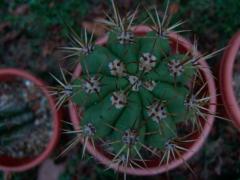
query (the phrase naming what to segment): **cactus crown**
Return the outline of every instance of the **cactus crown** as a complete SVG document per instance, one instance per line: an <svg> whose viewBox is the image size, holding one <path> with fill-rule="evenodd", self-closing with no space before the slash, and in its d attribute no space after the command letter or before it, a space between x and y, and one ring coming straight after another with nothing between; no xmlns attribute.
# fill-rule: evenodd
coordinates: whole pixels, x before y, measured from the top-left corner
<svg viewBox="0 0 240 180"><path fill-rule="evenodd" d="M204 88L200 88L195 94L195 88L189 84L195 84L200 74L198 70L198 59L208 59L212 54L204 57L194 57L190 56L190 51L194 51L196 47L184 54L172 49L168 34L181 23L174 25L169 28L165 27L166 17L166 11L161 22L156 10L154 14L148 13L155 26L153 27L151 31L142 36L135 34L132 27L137 11L123 18L119 14L113 1L114 16L102 21L106 25L111 28L108 34L108 40L104 46L96 45L89 43L86 34L84 40L73 34L74 40L79 43L79 47L65 47L74 55L79 55L82 72L81 76L68 83L59 82L63 90L59 93L69 98L76 104L80 106L82 112L80 129L78 132L85 143L90 142L95 146L95 142L100 142L109 154L113 155L112 162L121 165L132 167L139 167L140 165L135 162L136 159L142 161L146 165L144 160L149 152L153 155L161 158L160 163L168 162L169 159L178 157L180 152L187 150L178 144L181 138L178 135L177 124L191 120L195 128L201 126L198 120L199 116L205 119L207 112L203 109L209 99L202 92ZM71 88L71 94L63 93L69 90Z"/></svg>

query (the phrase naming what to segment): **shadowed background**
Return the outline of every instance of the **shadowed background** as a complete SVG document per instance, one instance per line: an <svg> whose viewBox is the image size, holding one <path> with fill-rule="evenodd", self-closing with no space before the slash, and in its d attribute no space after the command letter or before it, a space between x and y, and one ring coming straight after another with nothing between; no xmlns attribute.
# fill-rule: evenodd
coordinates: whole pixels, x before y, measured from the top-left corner
<svg viewBox="0 0 240 180"><path fill-rule="evenodd" d="M25 69L32 72L39 77L50 84L54 83L48 74L51 72L58 75L59 63L71 69L71 65L66 61L62 61L63 55L57 48L70 42L65 34L68 32L64 22L67 22L72 28L78 32L84 27L90 32L95 28L95 37L101 36L105 33L105 29L100 25L93 23L96 19L104 17L104 11L109 12L111 8L110 1L98 0L0 0L0 67L15 67ZM181 20L186 20L186 23L180 29L188 29L193 31L182 34L192 40L196 36L198 40L198 47L203 52L210 52L225 46L230 38L240 27L240 0L171 0L169 11L172 14L172 23ZM233 126L229 123L217 120L208 141L202 149L189 163L200 179L219 179L240 180L240 156L239 135ZM104 171L104 167L97 165L93 159L80 160L81 147L77 146L71 153L51 163L46 164L55 171L62 170L59 180L77 179L115 179L118 175L111 171ZM146 14L143 8L151 8L157 5L160 15L166 6L166 1L162 0L116 0L122 14L130 10L133 10L140 4L138 24L145 20ZM194 179L194 177L187 168L183 166L168 174L154 177L147 177L147 179L180 179ZM24 173L14 175L12 179L21 180L26 180L37 179L39 168L35 168L34 170ZM69 141L69 137L63 136L62 140L55 153L52 155L53 159L63 150L65 144ZM213 71L216 71L217 65L222 56L222 52L219 55L209 61ZM142 178L129 176L128 179L140 179ZM65 165L60 167L61 162Z"/></svg>

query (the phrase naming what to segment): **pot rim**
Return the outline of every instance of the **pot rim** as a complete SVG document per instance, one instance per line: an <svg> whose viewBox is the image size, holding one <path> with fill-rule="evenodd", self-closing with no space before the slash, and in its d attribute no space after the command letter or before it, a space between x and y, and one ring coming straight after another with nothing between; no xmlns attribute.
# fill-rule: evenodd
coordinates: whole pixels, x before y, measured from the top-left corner
<svg viewBox="0 0 240 180"><path fill-rule="evenodd" d="M234 90L233 85L233 75L234 71L233 71L235 60L237 56L237 54L240 49L240 31L239 31L232 37L228 44L227 48L224 52L224 54L221 60L220 66L219 77L220 93L221 91L222 100L226 111L229 117L230 118L235 122L233 122L239 129L240 125L240 107L237 101Z"/></svg>
<svg viewBox="0 0 240 180"><path fill-rule="evenodd" d="M214 116L209 114L207 118L208 123L205 123L203 129L197 141L194 142L189 151L183 154L183 158L172 161L167 165L163 165L159 166L140 169L141 168L124 168L123 166L111 165L111 168L122 173L125 173L133 175L142 176L147 176L159 174L174 169L179 166L183 164L189 159L200 149L208 135L213 125L214 120ZM212 114L216 113L216 105L217 101L216 96L216 90L214 81L212 77L207 70L208 64L204 60L200 60L199 62L203 68L201 68L204 78L208 80L208 84L209 96L211 97L209 105L209 109ZM87 151L91 154L99 161L103 164L107 166L112 163L109 158L108 158L100 152L95 150L95 149L91 144L87 143ZM73 102L69 101L69 110L70 116L74 126L74 128L79 129L79 119L77 113L76 107ZM184 48L189 49L194 46L192 44L181 36L174 33L170 33L169 37L172 41L177 40ZM144 25L141 25L133 27L133 31L140 34L145 33L151 31L150 27ZM104 36L96 41L96 44L100 45L104 44L107 40L107 36ZM79 64L74 71L74 77L78 77L81 72L81 67ZM199 51L194 51L194 55L200 55Z"/></svg>
<svg viewBox="0 0 240 180"><path fill-rule="evenodd" d="M60 131L60 114L55 107L55 102L53 97L49 95L48 91L46 87L47 87L43 81L37 78L28 72L23 70L12 68L0 68L0 78L3 77L2 79L5 79L4 75L5 76L10 79L12 78L19 77L24 79L29 80L35 84L43 93L46 97L48 101L50 110L52 115L53 132L50 140L44 151L40 154L37 157L33 158L27 162L19 165L13 166L9 166L0 164L0 169L6 172L20 172L28 170L38 165L46 159L48 158L48 157L54 149L59 139ZM2 81L1 78L0 81Z"/></svg>

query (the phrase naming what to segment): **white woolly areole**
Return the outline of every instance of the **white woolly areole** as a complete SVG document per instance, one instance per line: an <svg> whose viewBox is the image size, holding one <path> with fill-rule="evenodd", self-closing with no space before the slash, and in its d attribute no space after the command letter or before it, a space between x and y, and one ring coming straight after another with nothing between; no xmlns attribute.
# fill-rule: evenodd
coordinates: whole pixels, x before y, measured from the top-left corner
<svg viewBox="0 0 240 180"><path fill-rule="evenodd" d="M96 132L96 128L94 127L92 123L88 123L87 125L84 125L82 131L83 131L83 135L86 137L90 137L94 136Z"/></svg>
<svg viewBox="0 0 240 180"><path fill-rule="evenodd" d="M137 76L129 76L128 79L130 83L132 86L132 90L135 91L139 91L139 87L143 84L142 83Z"/></svg>
<svg viewBox="0 0 240 180"><path fill-rule="evenodd" d="M169 70L171 75L174 76L180 76L183 72L184 70L183 65L180 65L180 61L176 60L169 62L168 65Z"/></svg>
<svg viewBox="0 0 240 180"><path fill-rule="evenodd" d="M185 107L189 108L189 109L197 107L196 106L197 104L198 106L196 96L194 95L191 96L186 98L184 102Z"/></svg>
<svg viewBox="0 0 240 180"><path fill-rule="evenodd" d="M134 145L139 141L139 136L138 138L137 133L135 130L131 130L129 129L125 131L122 137L122 142L127 145L129 146L133 146Z"/></svg>
<svg viewBox="0 0 240 180"><path fill-rule="evenodd" d="M139 66L139 70L144 70L142 71L148 72L152 70L156 65L156 57L153 55L149 53L143 53L140 58Z"/></svg>
<svg viewBox="0 0 240 180"><path fill-rule="evenodd" d="M144 88L145 88L150 91L153 91L154 87L155 89L156 83L156 82L152 80L153 81L145 81L143 84Z"/></svg>
<svg viewBox="0 0 240 180"><path fill-rule="evenodd" d="M108 66L109 66L110 72L112 75L120 77L123 77L127 75L125 65L124 67L124 63L116 59L116 61L115 59L112 63L111 61Z"/></svg>
<svg viewBox="0 0 240 180"><path fill-rule="evenodd" d="M134 42L134 36L133 32L129 31L122 31L124 32L120 32L117 37L118 40L120 44L130 44Z"/></svg>
<svg viewBox="0 0 240 180"><path fill-rule="evenodd" d="M111 100L112 104L113 105L118 109L120 109L124 107L127 103L127 98L126 94L122 91L117 91L112 93L114 94L111 96Z"/></svg>
<svg viewBox="0 0 240 180"><path fill-rule="evenodd" d="M100 79L98 77L94 76L92 77L91 77L84 81L86 82L83 83L83 87L85 92L90 94L95 93L99 93L100 91Z"/></svg>
<svg viewBox="0 0 240 180"><path fill-rule="evenodd" d="M87 55L91 53L94 49L95 48L94 45L88 44L90 45L85 46L81 48L80 49L80 50L82 54Z"/></svg>
<svg viewBox="0 0 240 180"><path fill-rule="evenodd" d="M66 85L64 87L64 91L63 89L64 94L68 96L72 96L73 92L73 88L71 84Z"/></svg>
<svg viewBox="0 0 240 180"><path fill-rule="evenodd" d="M153 120L154 121L157 123L158 123L162 120L167 117L167 113L166 109L163 104L159 101L156 101L151 104L152 105L147 106L147 112L148 114Z"/></svg>

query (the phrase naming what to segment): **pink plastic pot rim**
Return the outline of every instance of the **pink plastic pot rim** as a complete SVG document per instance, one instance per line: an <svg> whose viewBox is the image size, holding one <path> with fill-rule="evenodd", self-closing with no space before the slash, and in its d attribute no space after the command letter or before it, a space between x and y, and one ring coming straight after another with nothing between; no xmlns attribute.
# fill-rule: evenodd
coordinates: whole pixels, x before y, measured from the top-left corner
<svg viewBox="0 0 240 180"><path fill-rule="evenodd" d="M233 81L233 70L236 57L238 52L240 48L240 32L239 30L230 40L226 50L225 51L223 57L221 61L219 75L220 92L222 96L222 100L226 111L229 117L230 118L234 121L235 125L237 125L239 129L240 127L240 108L236 98L232 83Z"/></svg>
<svg viewBox="0 0 240 180"><path fill-rule="evenodd" d="M209 114L207 118L208 123L205 123L204 128L198 140L193 144L188 152L184 153L182 159L178 159L173 161L168 164L168 166L164 165L148 168L143 169L137 168L127 168L127 169L122 166L118 166L114 164L110 166L117 171L133 175L144 176L148 176L162 173L173 169L181 165L186 161L192 157L202 146L210 131L213 125L214 120L214 116ZM213 115L216 111L216 105L217 101L216 96L216 91L215 84L213 78L209 73L207 69L208 65L204 60L200 60L199 62L201 66L201 71L203 72L204 78L208 81L208 85L209 95L211 97L209 105L209 110ZM91 154L99 161L103 164L107 166L111 164L111 160L105 156L100 152L94 149L91 144L87 143L87 151ZM69 107L70 117L76 129L79 129L79 123L80 123L76 108L76 106L71 102L69 102ZM174 40L178 41L181 45L187 49L192 49L193 45L185 39L179 35L172 33L169 36L170 39L174 41ZM134 33L146 33L152 30L147 26L142 25L134 27ZM106 43L107 39L107 36L104 36L96 41L96 44L102 45ZM78 65L74 72L74 76L77 77L81 74L81 67L82 66ZM195 50L193 55L198 56L200 53Z"/></svg>
<svg viewBox="0 0 240 180"><path fill-rule="evenodd" d="M0 68L0 77L5 75L9 77L17 77L29 80L39 87L46 97L47 97L52 115L53 119L53 132L52 137L47 146L45 150L38 156L31 161L25 164L17 166L11 166L1 165L1 161L0 164L0 170L2 170L6 172L20 172L28 170L38 165L46 159L50 155L57 143L59 138L60 132L60 127L59 114L56 109L54 100L49 94L46 88L45 89L46 86L42 81L36 78L32 75L26 71L12 68Z"/></svg>

